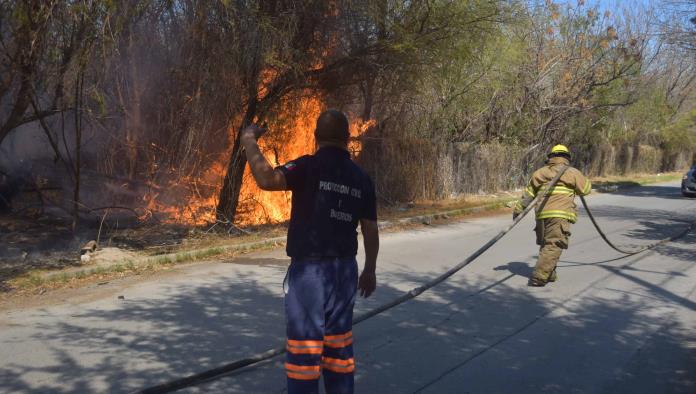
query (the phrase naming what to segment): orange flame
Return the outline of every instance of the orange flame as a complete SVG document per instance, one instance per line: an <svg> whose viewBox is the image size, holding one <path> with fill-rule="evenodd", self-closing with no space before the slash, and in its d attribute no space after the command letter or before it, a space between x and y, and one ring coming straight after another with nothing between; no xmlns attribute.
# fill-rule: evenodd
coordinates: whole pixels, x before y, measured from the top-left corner
<svg viewBox="0 0 696 394"><path fill-rule="evenodd" d="M301 99L297 108L297 113L302 115L290 119L275 129L271 128L268 134L258 142L263 154L274 166L281 165L300 156L313 153L315 144L313 134L316 120L322 109L322 100L317 97L306 97ZM250 169L246 167L239 199L240 203L237 212L237 221L243 225L274 223L282 222L289 218L291 196L290 192L269 192L260 190L251 176Z"/></svg>
<svg viewBox="0 0 696 394"><path fill-rule="evenodd" d="M165 222L195 225L214 223L216 219L217 198L221 189L230 152L216 159L205 172L198 177L179 178L163 187L151 185L151 191L147 193L143 199L146 204L144 219L154 216ZM268 134L259 141L261 151L273 166L282 165L305 154L312 154L315 150L314 131L317 117L325 107L323 99L320 95L307 95L288 103L276 121L277 125L271 126ZM253 225L284 222L290 216L291 192L267 192L259 189L247 166L244 173L235 223L242 225ZM348 148L355 157L363 146L359 137L376 124L374 120L365 121L357 120L350 124L351 139ZM273 77L269 74L264 77L266 84Z"/></svg>
<svg viewBox="0 0 696 394"><path fill-rule="evenodd" d="M145 203L144 212L141 216L140 220L146 220L153 217L166 223L188 224L196 225L216 222L216 215L217 197L221 189L225 166L223 160L219 160L212 163L211 167L206 170L198 177L188 176L178 178L172 174L164 187L151 182L150 189L142 198Z"/></svg>

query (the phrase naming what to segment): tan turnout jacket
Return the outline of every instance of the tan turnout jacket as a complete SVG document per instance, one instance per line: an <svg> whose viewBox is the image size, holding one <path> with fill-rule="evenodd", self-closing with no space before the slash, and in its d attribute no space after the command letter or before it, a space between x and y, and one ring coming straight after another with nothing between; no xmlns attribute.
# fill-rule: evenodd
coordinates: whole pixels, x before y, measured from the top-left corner
<svg viewBox="0 0 696 394"><path fill-rule="evenodd" d="M563 218L573 223L577 221L577 207L574 201L576 194L582 196L588 195L591 191L591 182L578 170L570 166L565 172L552 190L545 204L543 198L536 208L536 216L537 220L549 218ZM569 161L561 157L553 157L547 161L546 165L534 172L524 192L522 199L517 202L514 211L519 214L528 206L538 193L545 193L549 182L556 176L562 165L569 165Z"/></svg>

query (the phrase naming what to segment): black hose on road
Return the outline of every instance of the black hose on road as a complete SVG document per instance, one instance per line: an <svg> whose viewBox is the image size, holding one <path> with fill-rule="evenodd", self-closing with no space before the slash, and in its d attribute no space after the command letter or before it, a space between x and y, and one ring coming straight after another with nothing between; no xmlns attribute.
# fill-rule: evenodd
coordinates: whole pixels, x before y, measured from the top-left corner
<svg viewBox="0 0 696 394"><path fill-rule="evenodd" d="M512 223L464 260L437 277L426 283L405 293L401 296L376 308L359 315L353 319L353 325L356 325L416 297L447 279L471 263L494 245L510 231L538 204L544 205L548 199L549 193L569 167L563 166L555 177L550 181L545 193L538 194L521 214L517 216ZM168 393L216 379L224 375L282 354L287 351L284 346L250 356L219 367L144 389L136 392L142 394L155 394ZM585 199L581 197L582 202L593 224L606 243L614 249L626 255L634 255L655 247L666 242L674 240L683 236L689 232L696 226L696 221L684 231L675 236L660 241L642 248L636 251L626 251L617 247L611 242L600 228L586 203Z"/></svg>
<svg viewBox="0 0 696 394"><path fill-rule="evenodd" d="M549 193L569 166L563 166L555 177L549 182L550 186L547 188L547 192L538 194L521 214L517 216L511 224L464 260L439 276L421 286L413 289L393 300L374 309L357 316L353 320L353 326L395 307L418 296L427 290L446 280L472 262L496 243L518 224L540 201L543 206L548 199ZM283 354L286 350L284 346L251 356L216 368L137 391L136 393L145 394L157 394L168 393L199 384L251 365L274 357Z"/></svg>
<svg viewBox="0 0 696 394"><path fill-rule="evenodd" d="M584 197L580 196L582 204L595 228L603 240L613 249L620 253L630 256L635 255L654 248L665 243L675 240L682 237L691 231L696 225L694 221L691 225L681 232L672 236L642 247L636 250L630 251L619 247L613 244L602 230L598 224Z"/></svg>

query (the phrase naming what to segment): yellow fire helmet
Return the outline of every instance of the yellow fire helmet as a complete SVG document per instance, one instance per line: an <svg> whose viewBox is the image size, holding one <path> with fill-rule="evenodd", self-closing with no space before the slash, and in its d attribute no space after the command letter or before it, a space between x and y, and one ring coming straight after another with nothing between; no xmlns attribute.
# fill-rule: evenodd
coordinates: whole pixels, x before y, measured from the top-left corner
<svg viewBox="0 0 696 394"><path fill-rule="evenodd" d="M560 144L559 145L555 145L551 150L549 154L551 155L556 154L565 154L569 156L570 156L570 152L568 148L564 145Z"/></svg>

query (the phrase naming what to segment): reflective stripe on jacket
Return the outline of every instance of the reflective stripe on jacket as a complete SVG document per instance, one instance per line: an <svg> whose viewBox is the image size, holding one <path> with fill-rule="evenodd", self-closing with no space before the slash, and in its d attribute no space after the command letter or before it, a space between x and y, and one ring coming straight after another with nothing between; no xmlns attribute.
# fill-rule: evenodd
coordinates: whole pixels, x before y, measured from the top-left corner
<svg viewBox="0 0 696 394"><path fill-rule="evenodd" d="M561 177L557 184L551 189L547 201L542 200L536 209L536 219L557 218L563 218L573 223L577 221L577 207L574 201L576 195L584 196L591 193L591 182L577 169L569 167ZM549 159L546 165L534 172L526 188L522 197L515 206L515 212L520 214L539 193L547 193L548 183L556 176L562 165L569 165L569 161L561 157L554 157Z"/></svg>

